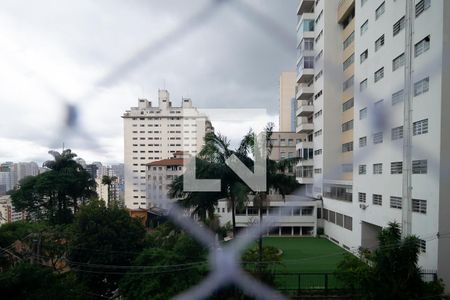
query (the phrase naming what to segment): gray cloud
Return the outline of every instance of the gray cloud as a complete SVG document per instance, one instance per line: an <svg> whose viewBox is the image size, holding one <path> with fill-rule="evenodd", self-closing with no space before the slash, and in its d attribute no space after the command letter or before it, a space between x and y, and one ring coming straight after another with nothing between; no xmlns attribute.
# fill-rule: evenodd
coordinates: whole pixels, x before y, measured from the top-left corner
<svg viewBox="0 0 450 300"><path fill-rule="evenodd" d="M15 142L19 139L30 141L40 146L49 147L61 131L65 102L77 100L82 128L102 147L97 147L78 138L59 136L59 141L72 140L68 146L87 160L99 160L118 161L122 158L122 125L121 114L131 106L136 105L137 98L145 96L155 101L158 88L168 88L176 105L182 96L190 96L198 107L266 108L271 115L277 114L278 78L281 71L294 69L295 51L296 0L271 1L267 0L249 0L245 2L258 12L269 17L288 33L282 40L249 16L242 15L232 3L223 3L211 18L199 27L171 40L128 74L119 78L112 86L96 88L92 98L78 100L91 89L92 85L137 51L166 35L179 26L186 19L200 11L211 2L206 0L190 1L167 0L163 1L90 1L84 0L65 3L50 0L35 2L13 0L0 3L0 34L6 47L0 52L5 61L0 60L0 80L6 84L0 95L2 111L9 111L0 122L0 137ZM35 157L37 153L13 152L8 146L8 151L2 150L2 159L24 160L22 156ZM63 95L65 99L49 91L48 85ZM47 159L47 153L42 153L42 160Z"/></svg>

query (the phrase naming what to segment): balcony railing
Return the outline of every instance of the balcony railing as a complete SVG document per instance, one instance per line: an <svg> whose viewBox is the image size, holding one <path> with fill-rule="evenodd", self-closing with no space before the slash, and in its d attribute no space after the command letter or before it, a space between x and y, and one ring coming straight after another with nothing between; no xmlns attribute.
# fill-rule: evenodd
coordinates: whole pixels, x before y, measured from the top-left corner
<svg viewBox="0 0 450 300"><path fill-rule="evenodd" d="M299 166L297 167L296 168L296 177L303 178L313 178L313 167L303 166Z"/></svg>

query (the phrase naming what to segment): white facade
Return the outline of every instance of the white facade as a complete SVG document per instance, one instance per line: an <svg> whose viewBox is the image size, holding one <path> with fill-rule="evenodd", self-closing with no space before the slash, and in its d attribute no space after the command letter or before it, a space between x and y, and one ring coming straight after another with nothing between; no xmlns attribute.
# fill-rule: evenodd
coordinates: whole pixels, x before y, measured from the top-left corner
<svg viewBox="0 0 450 300"><path fill-rule="evenodd" d="M185 159L190 159L188 155L184 155L183 152L176 152L172 158L152 162L147 165L147 174L146 172L147 180L147 208L151 208L155 207L165 209L169 209L168 205L165 201L169 200L168 194L172 181L177 177L182 175L185 170Z"/></svg>
<svg viewBox="0 0 450 300"><path fill-rule="evenodd" d="M312 199L297 196L287 195L283 200L280 195L270 195L269 200L270 206L262 209L263 218L271 216L277 217L273 228L268 235L299 236L315 236L317 227L317 208L321 201L310 200ZM243 228L259 222L258 208L253 206L251 199L247 205L242 211L236 210L236 227ZM219 201L216 210L221 226L232 222L232 215L228 200L224 199Z"/></svg>
<svg viewBox="0 0 450 300"><path fill-rule="evenodd" d="M147 206L146 193L146 164L158 160L170 158L177 151L182 150L194 155L198 153L204 144L205 132L210 128L210 124L206 117L193 107L190 99L182 99L182 107L173 107L167 90L159 90L159 106L152 106L151 102L145 99L139 99L138 107L133 107L122 116L124 120L125 190L125 206L131 209Z"/></svg>
<svg viewBox="0 0 450 300"><path fill-rule="evenodd" d="M10 196L0 196L0 225L15 222L20 221L25 219L25 213L16 211L12 205Z"/></svg>
<svg viewBox="0 0 450 300"><path fill-rule="evenodd" d="M296 145L299 149L312 147L314 151L313 164L308 170L298 169L297 176L300 183L314 184L313 188L307 189L316 197L323 197L324 232L337 243L348 249L355 250L361 246L371 248L375 246L377 233L390 222L395 221L401 224L402 188L402 166L403 154L403 100L400 92L404 87L404 61L401 57L405 50L405 29L401 20L405 13L406 0L387 1L379 0L364 1L358 0L322 1L302 0L299 4L299 58L297 99L305 103L304 108L298 110L299 124L296 131L310 133L309 141ZM450 142L447 135L450 129L450 104L448 100L450 93L450 44L448 37L450 26L450 2L442 0L415 0L412 69L412 121L413 125L412 148L413 173L412 178L412 233L422 239L419 263L424 270L436 270L448 286L450 282L450 241L447 237L450 232L450 221L447 214L450 210L448 175L447 167L450 162ZM305 37L314 38L314 44L305 51L302 42ZM305 69L304 56L314 56L314 62ZM308 31L304 31L304 20L313 20ZM309 104L313 107L313 115L307 114Z"/></svg>

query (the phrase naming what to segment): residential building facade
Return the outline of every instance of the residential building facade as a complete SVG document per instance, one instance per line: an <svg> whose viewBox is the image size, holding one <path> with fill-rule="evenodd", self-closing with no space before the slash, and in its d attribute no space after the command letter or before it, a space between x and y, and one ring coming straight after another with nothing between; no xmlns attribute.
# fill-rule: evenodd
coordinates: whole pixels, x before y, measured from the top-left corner
<svg viewBox="0 0 450 300"><path fill-rule="evenodd" d="M278 194L272 194L268 196L267 205L261 211L262 217L276 217L276 222L271 230L265 235L280 236L315 236L317 233L317 208L320 207L320 202L313 199L301 196L291 195L287 195L284 199ZM259 223L259 208L254 206L250 195L249 202L243 209L236 209L236 228L242 229L253 224ZM232 223L232 217L231 208L227 199L223 199L218 202L216 210L221 226Z"/></svg>
<svg viewBox="0 0 450 300"><path fill-rule="evenodd" d="M12 206L11 197L8 195L4 196L0 196L0 225L19 221L24 220L26 216L24 212L20 212L15 210L13 204Z"/></svg>
<svg viewBox="0 0 450 300"><path fill-rule="evenodd" d="M289 72L284 72L280 75L279 84L279 131L286 132L294 132L296 125L296 118L295 114L296 110L295 89L296 85L296 71L291 71Z"/></svg>
<svg viewBox="0 0 450 300"><path fill-rule="evenodd" d="M166 201L170 199L168 195L170 190L170 186L175 178L182 175L185 170L185 161L191 158L189 154L182 151L176 151L172 158L155 161L147 164L147 174L146 172L147 180L147 208L152 208L169 209L168 204Z"/></svg>
<svg viewBox="0 0 450 300"><path fill-rule="evenodd" d="M146 178L147 164L154 161L171 158L177 150L183 150L193 155L197 154L203 146L205 133L213 128L205 115L201 114L192 104L191 99L183 98L181 107L172 106L168 90L159 90L158 94L159 100L158 106L152 106L151 102L146 99L138 99L138 106L126 111L122 117L124 121L124 162L125 184L125 206L130 209L147 206L147 185Z"/></svg>
<svg viewBox="0 0 450 300"><path fill-rule="evenodd" d="M312 167L300 165L296 169L298 181L309 185L307 191L314 197L323 199L323 218L325 234L344 248L354 251L360 247L372 249L377 246L377 233L391 222L402 223L402 210L404 195L402 191L404 167L403 158L405 84L405 41L409 41L406 35L406 0L354 0L326 1L300 0L297 12L299 18L298 29L297 91L296 96L298 102L297 131L308 135L308 144L297 144L298 149L313 148ZM413 7L411 19L413 23L411 66L412 74L411 92L412 114L411 126L412 178L412 234L419 236L421 252L418 262L422 268L436 271L450 285L450 240L445 237L450 230L450 221L446 213L450 210L448 176L444 170L450 161L450 142L445 133L450 130L450 104L447 100L450 95L450 70L447 66L450 59L450 44L446 37L450 31L450 2L442 0L411 0Z"/></svg>

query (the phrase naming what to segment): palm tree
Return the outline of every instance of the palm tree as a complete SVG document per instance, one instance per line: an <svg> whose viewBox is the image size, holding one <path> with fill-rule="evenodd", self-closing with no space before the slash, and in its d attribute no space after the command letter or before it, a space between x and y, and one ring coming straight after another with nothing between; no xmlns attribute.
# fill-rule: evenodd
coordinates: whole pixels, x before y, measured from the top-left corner
<svg viewBox="0 0 450 300"><path fill-rule="evenodd" d="M102 177L101 184L103 185L107 185L108 203L108 205L112 205L110 204L114 201L116 201L116 199L112 199L111 187L114 182L116 182L117 178L118 177L114 176L103 175Z"/></svg>
<svg viewBox="0 0 450 300"><path fill-rule="evenodd" d="M297 158L289 158L278 161L270 159L271 152L273 147L271 140L274 125L270 122L265 129L265 137L266 141L264 150L258 142L255 132L250 131L244 138L240 148L245 149L245 151L251 151L254 157L258 157L265 156L266 162L266 181L267 187L266 191L254 192L253 205L258 207L258 211L260 223L262 225L263 218L262 209L267 207L270 201L268 196L270 191L274 191L280 194L284 200L285 196L293 192L298 188L299 184L296 180L295 176L287 175L285 171L296 165L299 159ZM259 259L261 264L262 258L262 235L260 235L258 242Z"/></svg>
<svg viewBox="0 0 450 300"><path fill-rule="evenodd" d="M222 191L225 195L232 213L232 224L233 236L235 236L237 232L236 225L236 209L243 208L248 201L248 196L251 190L242 180L241 178L230 169L226 163L227 159L234 155L248 167L252 166L253 162L248 155L249 144L250 140L247 140L248 135L244 136L238 149L234 150L230 149L230 141L224 136L220 134L210 133L205 136L205 146L199 154L200 157L209 162L216 165L220 171L217 178L221 178Z"/></svg>
<svg viewBox="0 0 450 300"><path fill-rule="evenodd" d="M214 216L215 207L217 204L219 199L223 199L226 195L222 190L218 192L185 192L183 186L184 174L175 178L170 186L169 195L170 198L179 199L179 203L186 208L192 209L192 215L196 216L205 224L207 219L213 220ZM197 176L204 179L220 178L220 169L218 164L214 164L200 159L196 159Z"/></svg>
<svg viewBox="0 0 450 300"><path fill-rule="evenodd" d="M244 206L247 201L250 190L246 184L227 166L226 161L230 156L235 155L243 162L247 165L250 165L251 161L242 147L236 150L231 150L229 140L221 134L209 133L205 136L205 145L196 159L197 178L208 179L221 179L221 189L217 192L183 192L183 176L178 177L173 181L169 195L171 198L180 198L182 206L193 208L193 214L197 215L200 220L213 219L215 207L220 199L227 199L232 212L232 219L233 235L236 235L236 227L235 210Z"/></svg>

